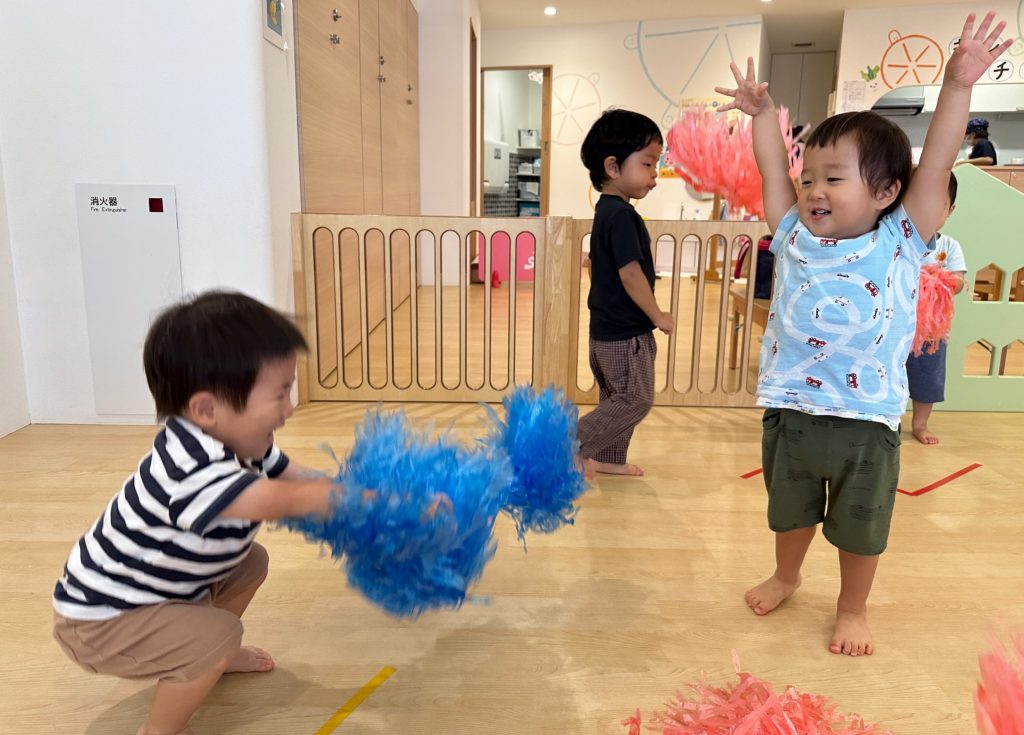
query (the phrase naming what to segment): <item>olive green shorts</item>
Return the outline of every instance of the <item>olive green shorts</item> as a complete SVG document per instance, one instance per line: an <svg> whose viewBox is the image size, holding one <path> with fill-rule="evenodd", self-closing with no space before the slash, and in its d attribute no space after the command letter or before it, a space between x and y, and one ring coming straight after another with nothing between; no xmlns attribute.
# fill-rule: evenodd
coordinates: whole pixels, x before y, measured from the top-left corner
<svg viewBox="0 0 1024 735"><path fill-rule="evenodd" d="M816 416L788 409L769 408L763 415L762 456L765 482L769 498L768 521L772 531L783 532L822 524L825 538L840 550L859 555L878 555L886 548L898 482L900 445L899 433L878 422L829 416Z"/></svg>

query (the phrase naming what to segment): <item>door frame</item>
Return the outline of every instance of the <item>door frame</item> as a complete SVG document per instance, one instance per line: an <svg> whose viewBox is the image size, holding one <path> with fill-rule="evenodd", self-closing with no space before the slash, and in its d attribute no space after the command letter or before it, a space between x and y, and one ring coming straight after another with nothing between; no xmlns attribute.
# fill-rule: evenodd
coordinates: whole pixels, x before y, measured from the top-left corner
<svg viewBox="0 0 1024 735"><path fill-rule="evenodd" d="M482 102L485 98L485 73L489 71L524 71L541 70L544 75L542 86L541 135L541 159L540 216L548 216L549 209L551 147L550 149L552 84L553 67L548 63L538 65L501 65L481 67L480 72L479 94L481 101L481 120L478 139L479 152L478 159L482 160L484 145L484 134ZM477 171L472 187L476 190L482 216L483 202L483 170Z"/></svg>
<svg viewBox="0 0 1024 735"><path fill-rule="evenodd" d="M478 131L482 134L482 126L478 126L481 115L478 93L482 80L482 74L478 69L478 36L471 19L469 26L470 40L470 88L469 92L470 104L470 131L471 139L476 137ZM469 216L479 216L482 209L482 187L476 183L482 178L482 173L478 164L483 148L478 148L475 144L470 146L470 158Z"/></svg>

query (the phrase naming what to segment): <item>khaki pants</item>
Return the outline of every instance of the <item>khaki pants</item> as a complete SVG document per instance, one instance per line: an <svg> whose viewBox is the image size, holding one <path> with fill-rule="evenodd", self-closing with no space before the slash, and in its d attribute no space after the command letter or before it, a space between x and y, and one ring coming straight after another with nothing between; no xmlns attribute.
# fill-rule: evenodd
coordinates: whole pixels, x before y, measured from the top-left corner
<svg viewBox="0 0 1024 735"><path fill-rule="evenodd" d="M180 682L189 681L208 671L239 649L244 628L238 616L218 606L230 603L232 599L255 590L265 579L268 567L268 554L262 545L253 543L247 556L229 577L213 585L208 596L197 602L172 601L133 609L107 620L94 621L68 619L54 612L54 637L70 659L87 671L131 679L157 678Z"/></svg>

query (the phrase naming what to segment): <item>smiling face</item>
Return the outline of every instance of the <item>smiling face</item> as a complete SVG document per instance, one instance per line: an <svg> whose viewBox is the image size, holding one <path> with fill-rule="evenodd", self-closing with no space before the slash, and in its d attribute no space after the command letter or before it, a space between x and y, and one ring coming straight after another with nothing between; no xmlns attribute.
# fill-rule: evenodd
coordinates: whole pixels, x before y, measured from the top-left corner
<svg viewBox="0 0 1024 735"><path fill-rule="evenodd" d="M876 193L862 176L859 151L855 140L849 136L842 136L832 146L806 147L798 197L800 219L814 236L838 239L854 238L875 229L881 214L895 199L900 189L898 182Z"/></svg>
<svg viewBox="0 0 1024 735"><path fill-rule="evenodd" d="M601 187L601 193L618 196L627 201L631 199L642 199L657 186L658 164L663 147L659 141L653 141L645 147L632 153L619 165L613 156L609 156L605 162L606 178Z"/></svg>
<svg viewBox="0 0 1024 735"><path fill-rule="evenodd" d="M291 390L295 377L296 357L293 353L290 357L263 363L243 409L239 412L227 402L214 398L214 421L203 429L234 452L240 459L259 459L264 457L273 443L274 431L283 426L295 409L291 401Z"/></svg>

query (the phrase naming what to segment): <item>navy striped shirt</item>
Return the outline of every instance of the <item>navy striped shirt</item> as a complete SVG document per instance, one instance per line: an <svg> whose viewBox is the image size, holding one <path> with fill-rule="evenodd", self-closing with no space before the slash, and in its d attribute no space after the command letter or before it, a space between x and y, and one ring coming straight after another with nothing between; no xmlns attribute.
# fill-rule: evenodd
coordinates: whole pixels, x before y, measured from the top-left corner
<svg viewBox="0 0 1024 735"><path fill-rule="evenodd" d="M53 594L53 608L67 619L104 620L134 608L174 600L198 601L212 584L227 577L246 557L261 523L219 516L252 483L264 477L275 477L285 470L289 459L274 445L262 460L241 461L230 449L185 419L173 416L155 438L152 451L146 455L88 532L80 538L72 550Z"/></svg>

